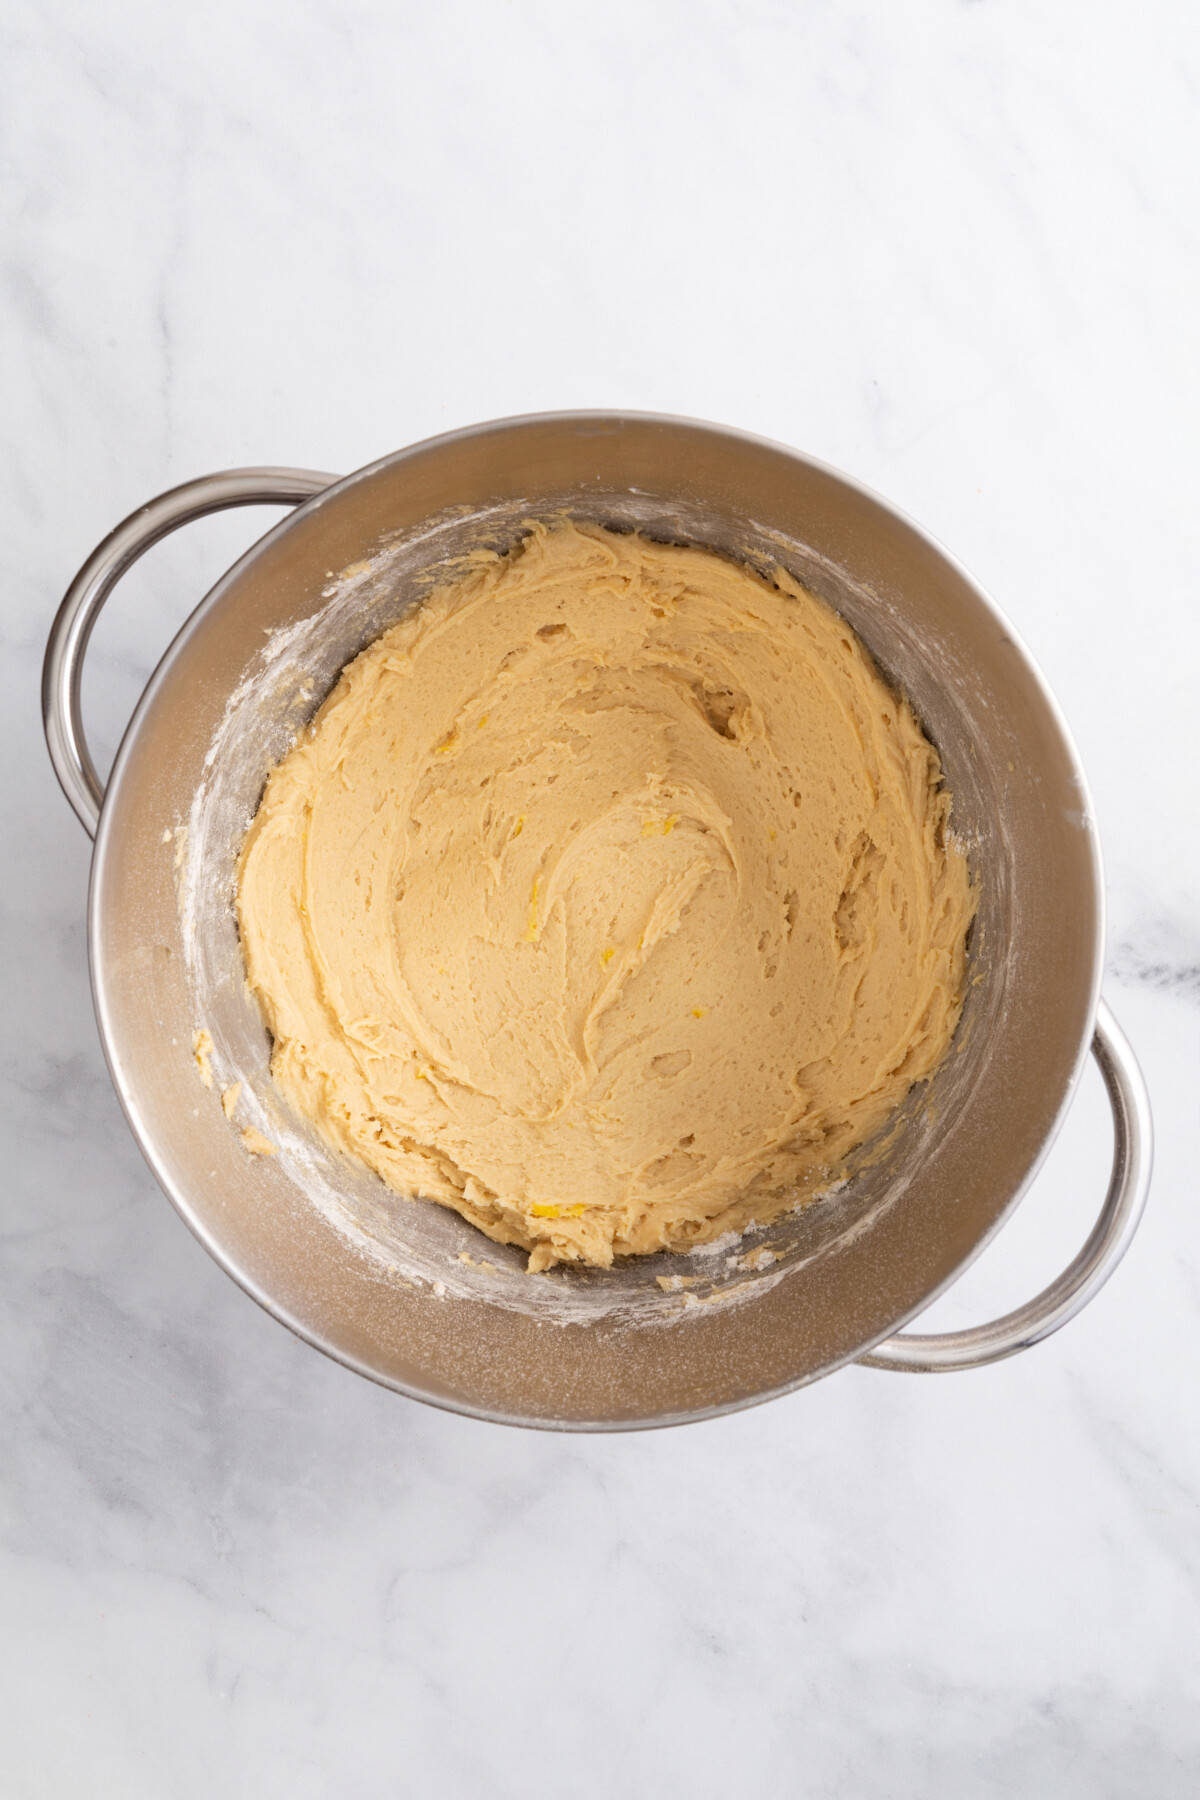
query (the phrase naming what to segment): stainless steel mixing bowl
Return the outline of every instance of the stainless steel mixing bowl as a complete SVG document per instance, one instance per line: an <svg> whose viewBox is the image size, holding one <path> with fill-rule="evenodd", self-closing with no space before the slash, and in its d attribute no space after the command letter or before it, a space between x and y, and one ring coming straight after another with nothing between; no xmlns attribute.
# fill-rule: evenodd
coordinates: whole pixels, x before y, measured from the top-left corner
<svg viewBox="0 0 1200 1800"><path fill-rule="evenodd" d="M1129 1243L1145 1198L1151 1160L1148 1104L1133 1055L1099 997L1103 940L1102 873L1085 777L1053 699L1003 616L949 555L907 520L847 478L782 447L711 425L654 416L575 413L499 421L432 439L344 478L269 468L213 475L163 494L120 526L79 572L50 633L43 686L48 745L63 788L94 842L89 915L91 970L101 1038L120 1100L151 1167L186 1222L230 1274L283 1323L348 1366L415 1397L491 1419L568 1428L632 1427L700 1418L780 1394L855 1359L894 1369L961 1369L1022 1350L1066 1321L1095 1294ZM232 906L234 857L268 771L348 659L417 597L430 568L473 545L513 543L526 517L561 511L786 567L839 608L914 703L938 745L981 890L967 1005L953 1051L838 1193L717 1254L651 1258L606 1274L560 1271L536 1278L444 1208L391 1195L372 1175L330 1155L279 1107L267 1074L269 1042L244 985ZM1088 1244L1048 1291L1004 1320L945 1336L894 1335L953 1280L1013 1210L1054 1137L1091 1045L1113 1101L1116 1152L1109 1190ZM200 602L143 693L104 791L87 750L80 718L80 675L90 629L112 586L149 545L191 518L253 501L296 504ZM279 1145L275 1157L250 1157L218 1104L219 1087L241 1080L243 1113ZM203 1087L192 1049L198 1028L212 1034L216 1088Z"/></svg>

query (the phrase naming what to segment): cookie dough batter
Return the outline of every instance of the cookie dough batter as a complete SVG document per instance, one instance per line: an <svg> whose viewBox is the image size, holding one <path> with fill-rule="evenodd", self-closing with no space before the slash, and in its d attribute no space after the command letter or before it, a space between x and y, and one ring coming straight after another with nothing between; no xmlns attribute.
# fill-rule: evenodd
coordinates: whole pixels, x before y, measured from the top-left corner
<svg viewBox="0 0 1200 1800"><path fill-rule="evenodd" d="M350 663L324 707L271 776L241 856L238 909L249 979L274 1038L273 1076L289 1102L326 1137L396 1187L452 1205L494 1239L528 1248L531 1269L691 1246L769 1218L819 1191L944 1053L959 1017L973 896L965 858L946 830L950 805L936 751L842 618L781 573L775 585L712 553L566 522L536 526L508 556L482 555Z"/></svg>

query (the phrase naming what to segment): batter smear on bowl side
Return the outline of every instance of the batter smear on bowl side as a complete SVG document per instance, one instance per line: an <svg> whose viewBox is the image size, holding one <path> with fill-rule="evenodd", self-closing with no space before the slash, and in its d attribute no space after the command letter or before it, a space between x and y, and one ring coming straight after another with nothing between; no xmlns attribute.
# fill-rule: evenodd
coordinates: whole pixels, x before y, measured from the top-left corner
<svg viewBox="0 0 1200 1800"><path fill-rule="evenodd" d="M238 912L249 979L274 1040L272 1075L288 1101L332 1145L362 1160L399 1191L451 1205L493 1239L526 1247L532 1269L694 1246L773 1217L819 1191L946 1052L960 1013L974 896L965 856L948 833L950 804L937 751L844 620L782 572L772 582L715 554L577 523L536 524L508 555L481 554L349 664L328 700L270 777L239 862Z"/></svg>

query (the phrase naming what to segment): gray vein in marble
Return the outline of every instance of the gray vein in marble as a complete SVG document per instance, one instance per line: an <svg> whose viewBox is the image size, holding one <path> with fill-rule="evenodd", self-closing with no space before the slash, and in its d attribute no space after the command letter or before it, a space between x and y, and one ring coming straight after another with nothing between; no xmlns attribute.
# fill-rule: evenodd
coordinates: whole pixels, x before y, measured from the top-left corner
<svg viewBox="0 0 1200 1800"><path fill-rule="evenodd" d="M1167 992L1192 1004L1200 1004L1200 940L1194 918L1160 912L1149 917L1119 943L1109 957L1109 971L1116 981L1123 984L1144 986Z"/></svg>

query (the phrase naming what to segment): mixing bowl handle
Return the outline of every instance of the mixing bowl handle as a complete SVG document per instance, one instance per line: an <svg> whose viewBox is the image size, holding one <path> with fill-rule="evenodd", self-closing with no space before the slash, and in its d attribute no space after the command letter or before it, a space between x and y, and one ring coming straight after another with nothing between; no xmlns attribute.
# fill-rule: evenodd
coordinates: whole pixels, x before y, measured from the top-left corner
<svg viewBox="0 0 1200 1800"><path fill-rule="evenodd" d="M1093 1299L1122 1258L1139 1224L1148 1190L1152 1159L1152 1125L1147 1090L1133 1051L1104 1000L1100 1000L1091 1048L1105 1082L1114 1117L1114 1157L1108 1190L1096 1224L1077 1257L1041 1294L1021 1307L989 1323L961 1331L938 1334L899 1333L887 1339L858 1361L873 1367L916 1372L962 1370L993 1362L1023 1351L1063 1326Z"/></svg>
<svg viewBox="0 0 1200 1800"><path fill-rule="evenodd" d="M309 499L340 478L334 475L294 469L265 467L226 471L195 479L158 496L125 520L93 552L71 583L51 627L44 663L42 691L44 726L50 757L63 791L90 837L96 833L104 792L85 738L81 708L81 683L84 658L93 626L112 589L147 549L181 526L212 513L249 504L295 505Z"/></svg>

